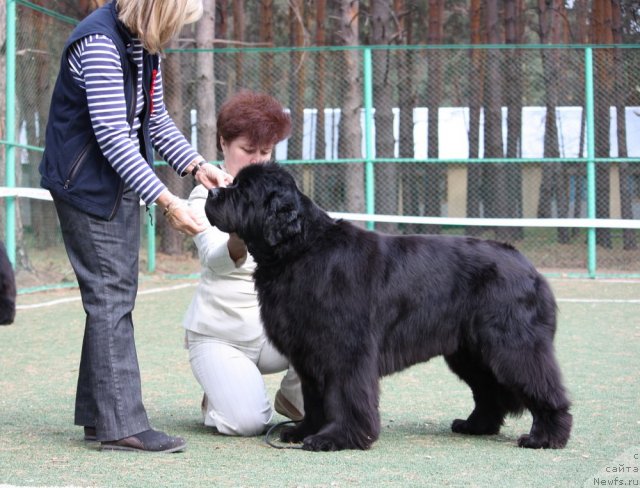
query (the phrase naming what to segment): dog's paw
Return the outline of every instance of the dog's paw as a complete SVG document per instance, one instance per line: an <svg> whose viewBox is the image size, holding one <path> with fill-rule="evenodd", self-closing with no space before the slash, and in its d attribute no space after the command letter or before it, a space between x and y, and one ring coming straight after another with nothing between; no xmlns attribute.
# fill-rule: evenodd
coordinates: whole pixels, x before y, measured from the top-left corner
<svg viewBox="0 0 640 488"><path fill-rule="evenodd" d="M518 440L518 446L523 448L538 449L557 448L561 448L565 445L554 445L547 439L542 439L536 436L529 434L525 434L520 436Z"/></svg>
<svg viewBox="0 0 640 488"><path fill-rule="evenodd" d="M298 443L302 442L305 436L305 432L304 434L299 427L284 427L280 433L280 441L288 443Z"/></svg>
<svg viewBox="0 0 640 488"><path fill-rule="evenodd" d="M460 419L455 419L452 423L451 428L452 432L457 433L464 434L468 434L468 432L467 421Z"/></svg>
<svg viewBox="0 0 640 488"><path fill-rule="evenodd" d="M529 434L525 434L520 436L518 440L518 446L523 448L527 448L536 449L548 447L545 443L536 438L536 437Z"/></svg>
<svg viewBox="0 0 640 488"><path fill-rule="evenodd" d="M490 425L481 425L477 423L470 422L469 420L455 419L452 423L451 428L452 432L461 434L472 435L493 435L498 434L500 430L500 426Z"/></svg>
<svg viewBox="0 0 640 488"><path fill-rule="evenodd" d="M336 451L344 449L343 444L337 441L334 437L325 435L312 435L305 438L302 445L303 450L312 451Z"/></svg>

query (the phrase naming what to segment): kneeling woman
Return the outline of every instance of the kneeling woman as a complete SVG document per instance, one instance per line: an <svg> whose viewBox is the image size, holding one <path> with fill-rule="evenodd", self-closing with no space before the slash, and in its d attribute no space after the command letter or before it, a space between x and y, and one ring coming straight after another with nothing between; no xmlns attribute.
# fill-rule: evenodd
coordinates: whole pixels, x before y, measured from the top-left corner
<svg viewBox="0 0 640 488"><path fill-rule="evenodd" d="M222 434L248 436L261 434L270 422L273 414L262 375L286 371L275 397L275 411L295 421L303 418L303 404L299 379L284 357L278 353L266 338L260 318L258 302L252 278L255 264L244 243L237 235L224 233L213 226L194 236L201 265L201 279L183 322L192 371L205 392L202 407L205 425L214 427ZM217 144L224 156L224 169L233 176L247 164L270 161L276 144L288 137L291 129L290 118L278 101L269 95L242 90L223 105L217 119ZM189 204L195 212L206 220L204 208L208 191L200 184L190 193Z"/></svg>

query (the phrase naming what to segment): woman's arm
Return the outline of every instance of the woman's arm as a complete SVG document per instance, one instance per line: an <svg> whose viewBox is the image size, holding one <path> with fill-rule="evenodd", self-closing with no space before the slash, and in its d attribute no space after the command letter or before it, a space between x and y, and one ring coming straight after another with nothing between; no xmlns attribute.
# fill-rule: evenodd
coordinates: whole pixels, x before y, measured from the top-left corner
<svg viewBox="0 0 640 488"><path fill-rule="evenodd" d="M236 237L235 239L228 234L221 231L207 222L207 229L194 236L194 241L198 250L199 258L202 266L210 269L214 272L221 275L228 274L234 271L245 263L247 254L243 241ZM205 206L208 193L207 189L203 185L198 185L192 192L189 198L189 205L196 217L206 221Z"/></svg>
<svg viewBox="0 0 640 488"><path fill-rule="evenodd" d="M166 186L159 180L134 143L131 136L132 129L127 120L127 108L125 99L123 75L119 53L112 40L102 35L92 35L81 39L73 46L68 59L75 82L85 89L92 127L101 150L108 161L128 186L132 188L146 204L154 203L160 194L166 190Z"/></svg>
<svg viewBox="0 0 640 488"><path fill-rule="evenodd" d="M150 116L150 135L152 144L164 160L181 176L186 176L196 163L204 160L185 138L183 134L176 126L165 107L163 93L163 85L161 63L159 63L157 72L154 79L152 105L152 112Z"/></svg>
<svg viewBox="0 0 640 488"><path fill-rule="evenodd" d="M165 107L163 96L163 86L161 65L159 64L158 70L154 79L152 108L150 123L150 131L152 143L163 158L181 176L192 174L198 183L203 184L208 188L215 186L224 186L232 182L232 177L220 169L210 164L202 156L197 153L176 126Z"/></svg>

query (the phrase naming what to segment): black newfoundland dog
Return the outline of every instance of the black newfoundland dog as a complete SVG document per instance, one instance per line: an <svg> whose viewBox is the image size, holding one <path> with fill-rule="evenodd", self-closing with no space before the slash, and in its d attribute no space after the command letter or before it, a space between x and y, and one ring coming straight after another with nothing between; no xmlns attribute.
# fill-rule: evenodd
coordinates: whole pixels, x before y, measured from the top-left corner
<svg viewBox="0 0 640 488"><path fill-rule="evenodd" d="M14 322L16 310L16 285L14 271L7 255L4 243L0 240L0 325L8 325Z"/></svg>
<svg viewBox="0 0 640 488"><path fill-rule="evenodd" d="M301 378L306 416L300 424L282 430L280 437L284 442L302 442L304 449L316 451L369 448L379 435L379 378L442 354L452 371L470 386L476 406L466 420L453 420L453 432L474 435L498 434L506 415L529 410L534 418L531 431L518 439L518 446L530 448L564 448L569 438L572 420L553 345L556 322L556 305L549 285L524 256L507 244L466 237L438 236L393 236L367 231L342 220L334 220L299 191L291 175L276 163L254 164L241 170L230 187L210 190L205 212L210 222L224 232L235 232L244 240L257 265L254 277L266 333L275 346L289 359Z"/></svg>

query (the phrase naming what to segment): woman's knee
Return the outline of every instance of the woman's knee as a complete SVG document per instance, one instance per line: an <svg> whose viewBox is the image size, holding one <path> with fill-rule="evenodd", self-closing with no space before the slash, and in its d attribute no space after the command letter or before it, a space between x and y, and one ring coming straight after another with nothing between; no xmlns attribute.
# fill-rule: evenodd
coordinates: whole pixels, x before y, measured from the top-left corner
<svg viewBox="0 0 640 488"><path fill-rule="evenodd" d="M252 415L228 419L224 419L219 417L215 418L215 424L218 432L225 435L240 436L247 437L261 435L267 428L271 419L271 413L268 416L260 414Z"/></svg>

